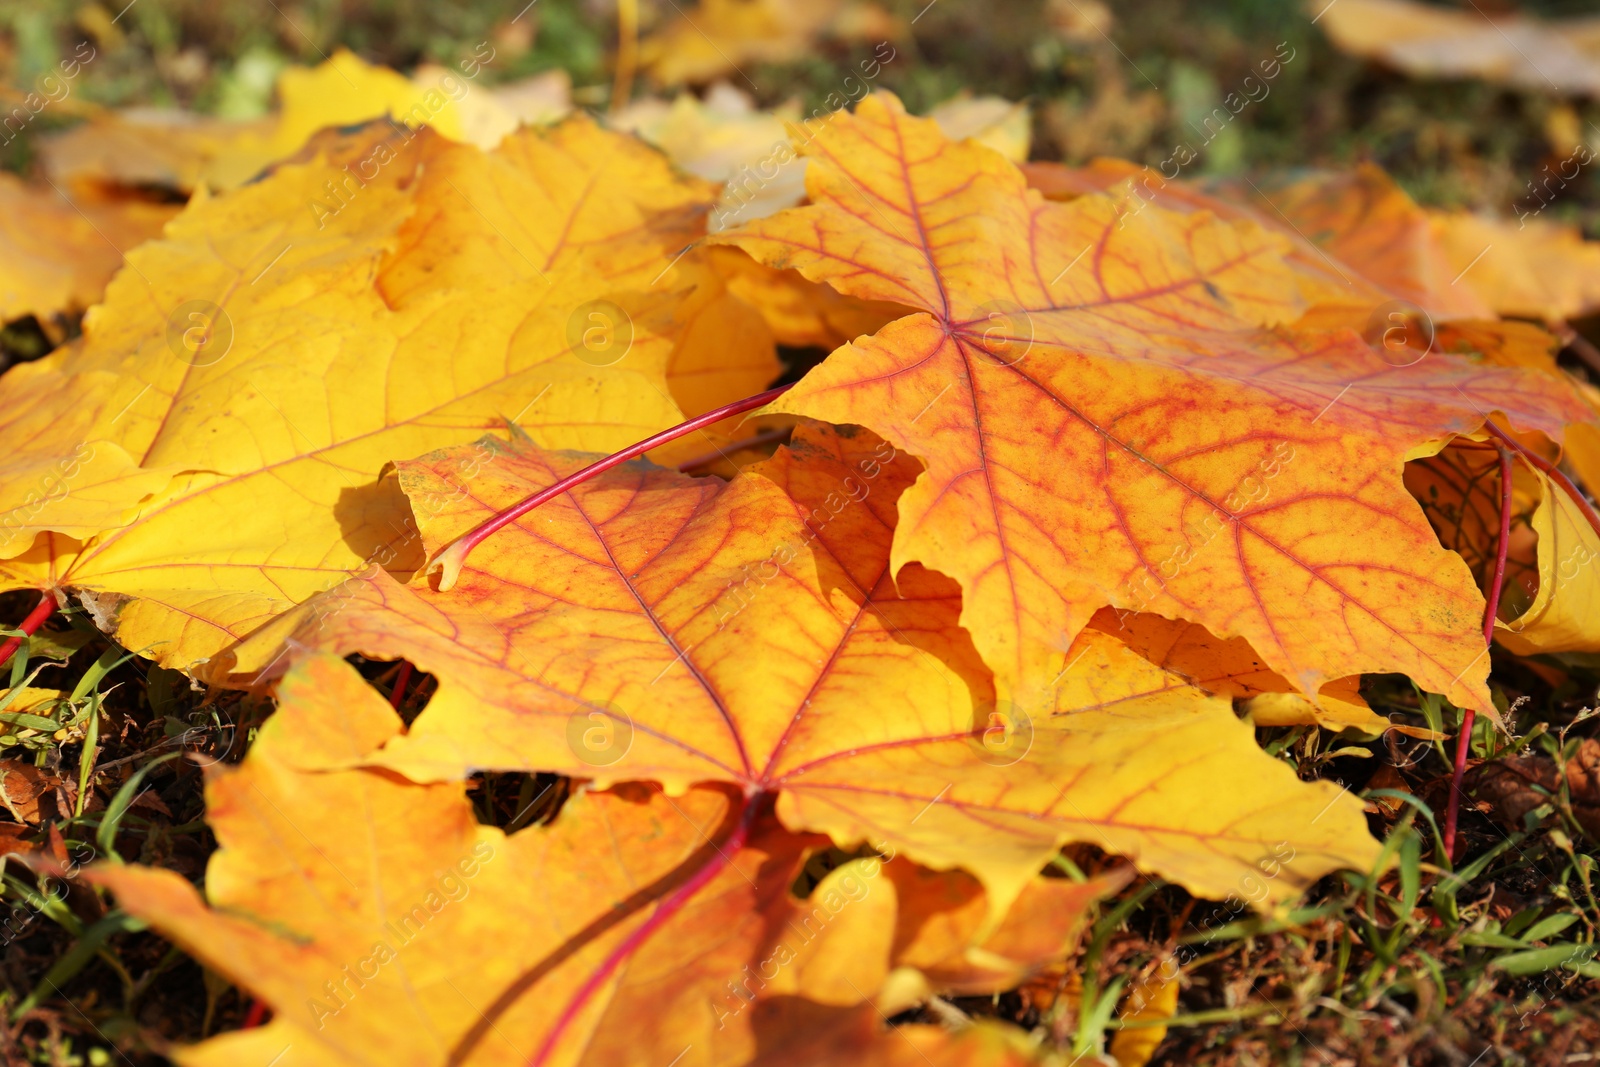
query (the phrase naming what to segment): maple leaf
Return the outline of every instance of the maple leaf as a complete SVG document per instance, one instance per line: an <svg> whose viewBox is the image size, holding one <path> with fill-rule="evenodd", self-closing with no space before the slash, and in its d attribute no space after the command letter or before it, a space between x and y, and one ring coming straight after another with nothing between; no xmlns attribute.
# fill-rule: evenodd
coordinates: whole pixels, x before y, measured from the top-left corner
<svg viewBox="0 0 1600 1067"><path fill-rule="evenodd" d="M1100 632L1080 637L1044 711L1027 711L995 699L989 675L957 620L962 597L951 580L913 565L889 574L896 499L918 467L870 434L801 426L793 446L727 484L639 466L614 468L502 529L434 590L424 575L403 586L385 573L352 582L304 607L296 644L409 661L440 679L440 689L408 731L369 760L421 781L458 778L469 768L537 769L608 781L660 781L674 794L700 782L732 782L748 795L778 793L777 814L791 829L824 832L844 846L870 839L938 870L961 866L981 878L993 906L1002 909L1065 840L1083 840L1121 853L1201 894L1224 895L1271 864L1276 874L1262 893L1283 900L1335 866L1366 866L1374 853L1358 803L1325 783L1301 784L1287 766L1264 755L1227 701L1202 694ZM585 465L586 458L487 441L496 461L468 485L456 479L457 450L398 465L430 554L503 507Z"/></svg>
<svg viewBox="0 0 1600 1067"><path fill-rule="evenodd" d="M1588 315L1600 307L1600 243L1584 240L1578 228L1538 219L1507 220L1493 219L1466 212L1438 212L1431 215L1436 235L1458 276L1485 299L1501 315L1531 318L1553 323Z"/></svg>
<svg viewBox="0 0 1600 1067"><path fill-rule="evenodd" d="M1213 186L1218 195L1252 207L1266 224L1312 238L1323 253L1333 256L1348 280L1364 279L1378 285L1394 297L1420 306L1436 321L1491 318L1495 315L1521 316L1556 322L1581 315L1600 304L1600 288L1591 280L1600 261L1600 245L1582 239L1576 228L1524 216L1514 223L1465 212L1424 209L1375 164L1364 163L1351 172L1319 173L1260 185L1223 182Z"/></svg>
<svg viewBox="0 0 1600 1067"><path fill-rule="evenodd" d="M845 296L828 286L807 281L795 271L769 269L736 248L711 247L706 250L711 264L731 293L759 312L778 343L796 347L818 347L830 350L855 337L870 334L909 312L903 305L880 301L865 301Z"/></svg>
<svg viewBox="0 0 1600 1067"><path fill-rule="evenodd" d="M332 657L310 657L284 678L279 706L240 767L215 770L207 782L208 819L221 846L206 871L207 903L187 881L167 870L101 864L84 874L205 963L254 991L273 1007L273 1021L177 1052L182 1065L239 1063L419 1065L517 1063L722 1065L748 1063L762 1050L859 1041L864 1062L893 1061L906 1041L963 1063L963 1042L937 1038L934 1027L887 1033L869 1003L891 973L924 971L924 988L943 989L946 973L983 992L996 992L1036 960L1060 955L1092 902L1127 880L1116 875L1082 884L1033 880L1026 920L1051 905L1044 943L1024 946L1013 971L1004 956L1016 940L983 939L972 917L970 878L917 871L903 860L866 856L826 873L804 900L789 888L819 838L788 833L764 811L741 818L735 798L717 788L696 788L674 797L640 786L576 793L550 824L512 833L478 824L461 784L416 785L379 770L329 770L399 733L400 718L352 668ZM987 983L963 959L970 948L992 964ZM696 878L707 860L719 861L711 878ZM999 1033L980 1040L992 1052Z"/></svg>
<svg viewBox="0 0 1600 1067"><path fill-rule="evenodd" d="M772 110L758 110L749 96L721 82L711 88L704 101L685 91L670 103L657 99L641 99L607 118L612 127L630 132L659 148L689 173L724 185L709 227L712 231L747 218L764 216L804 200L804 168L788 148L788 124L801 122L799 102L791 100Z"/></svg>
<svg viewBox="0 0 1600 1067"><path fill-rule="evenodd" d="M1519 457L1516 468L1536 484L1538 501L1529 524L1538 538L1536 554L1538 585L1531 602L1517 616L1496 625L1496 640L1518 655L1575 651L1600 653L1600 530L1593 521L1593 512L1582 508L1545 473Z"/></svg>
<svg viewBox="0 0 1600 1067"><path fill-rule="evenodd" d="M1153 968L1130 984L1117 1015L1123 1023L1135 1021L1157 1024L1131 1028L1120 1028L1113 1036L1108 1050L1119 1067L1145 1067L1167 1035L1168 1028L1165 1024L1176 1012L1180 987L1180 966L1171 955L1163 955L1154 963Z"/></svg>
<svg viewBox="0 0 1600 1067"><path fill-rule="evenodd" d="M157 234L178 209L170 205L115 199L84 189L69 197L61 188L37 189L10 174L0 174L0 323L34 314L44 323L57 313L85 309L99 299L109 279L120 265L124 251Z"/></svg>
<svg viewBox="0 0 1600 1067"><path fill-rule="evenodd" d="M278 115L265 119L231 120L172 110L137 109L100 115L73 129L40 139L40 153L46 173L57 182L92 182L132 187L155 186L190 192L201 187L227 189L243 184L271 163L294 154L319 129L360 124L388 116L415 129L425 124L436 134L491 150L522 124L544 124L565 116L571 110L569 77L561 70L490 88L476 81L495 52L486 44L456 62L455 69L423 66L409 79L387 68L371 65L343 48L316 68L287 67L279 77L275 89L281 105Z"/></svg>
<svg viewBox="0 0 1600 1067"><path fill-rule="evenodd" d="M1097 192L1113 194L1126 212L1138 213L1148 204L1183 213L1205 211L1230 221L1247 221L1282 235L1291 245L1285 262L1300 276L1308 316L1321 323L1360 326L1370 311L1393 299L1424 308L1435 321L1490 318L1494 310L1470 285L1451 284L1460 272L1430 215L1378 166L1364 162L1351 171L1328 172L1257 183L1169 181L1154 169L1118 159L1097 159L1081 169L1050 163L1032 163L1024 168L1029 184L1051 199L1066 200Z"/></svg>
<svg viewBox="0 0 1600 1067"><path fill-rule="evenodd" d="M1316 19L1337 47L1356 56L1378 60L1411 74L1432 77L1476 77L1541 92L1600 94L1600 75L1596 71L1596 57L1600 57L1600 18L1542 20L1500 12L1453 10L1407 0L1353 0L1324 10Z"/></svg>
<svg viewBox="0 0 1600 1067"><path fill-rule="evenodd" d="M1151 663L1177 674L1204 691L1244 701L1244 708L1256 726L1320 725L1336 731L1352 727L1374 734L1393 729L1416 736L1434 737L1434 732L1393 723L1375 714L1359 693L1360 676L1333 680L1324 684L1314 700L1299 694L1286 679L1265 667L1246 641L1237 637L1222 642L1201 626L1145 613L1121 613L1104 608L1091 619L1091 627L1117 637Z"/></svg>
<svg viewBox="0 0 1600 1067"><path fill-rule="evenodd" d="M5 375L0 431L12 447L0 469L0 571L9 585L80 592L123 644L192 671L240 637L370 561L404 570L420 561L404 503L377 478L385 463L507 425L553 447L616 448L683 419L683 407L713 406L766 384L778 368L760 315L726 295L717 276L694 255L671 261L700 231L709 188L676 175L654 150L576 118L550 131L525 130L493 153L384 125L325 135L299 160L223 197L198 196L159 240L140 247L86 321L83 341Z"/></svg>
<svg viewBox="0 0 1600 1067"><path fill-rule="evenodd" d="M1401 482L1401 464L1477 427L1493 409L1554 438L1588 412L1549 376L1431 357L1420 371L1394 364L1350 331L1300 332L1257 328L1298 317L1298 278L1284 266L1285 239L1249 224L1146 207L1129 227L1112 199L1088 195L1064 204L1045 201L1010 163L972 142L954 144L881 92L809 142L811 204L713 237L857 297L897 301L923 310L830 355L772 409L869 427L927 463L927 472L901 499L894 565L918 561L958 579L964 590L962 618L1009 700L1032 706L1066 662L1063 650L1104 605L1196 621L1221 638L1240 637L1309 697L1331 678L1396 670L1461 704L1488 707L1480 624L1484 603L1460 559L1442 548Z"/></svg>
<svg viewBox="0 0 1600 1067"><path fill-rule="evenodd" d="M1403 301L1427 312L1434 322L1490 319L1497 314L1541 319L1554 323L1583 315L1600 304L1600 291L1593 281L1600 245L1583 239L1575 228L1539 219L1518 208L1518 222L1423 208L1377 165L1365 162L1349 172L1294 173L1276 180L1194 182L1164 179L1155 169L1116 159L1097 159L1079 169L1052 163L1032 163L1023 167L1030 185L1051 199L1068 200L1096 192L1112 193L1130 214L1149 204L1180 212L1209 211L1224 219L1247 219L1284 235L1293 245L1287 262L1306 279L1306 296L1312 307L1303 322L1358 326L1387 300Z"/></svg>
<svg viewBox="0 0 1600 1067"><path fill-rule="evenodd" d="M953 140L973 139L1015 163L1021 164L1027 159L1031 146L1032 116L1026 102L1015 103L998 96L975 96L963 89L953 97L935 106L927 113L927 117L935 121L946 136Z"/></svg>
<svg viewBox="0 0 1600 1067"><path fill-rule="evenodd" d="M630 132L656 147L689 173L724 185L708 229L713 232L796 205L805 200L805 160L797 156L790 144L791 135L806 136L830 122L833 108L816 108L803 120L798 101L792 99L771 110L757 109L751 95L723 82L713 85L703 100L685 91L670 102L653 98L641 99L606 117L609 126ZM975 138L1019 163L1027 156L1031 135L1031 118L1026 104L1015 104L998 97L974 97L964 91L932 109L929 114L952 139ZM852 100L872 78L877 65L862 63L863 79L851 75Z"/></svg>
<svg viewBox="0 0 1600 1067"><path fill-rule="evenodd" d="M865 0L705 0L689 12L675 7L676 17L640 43L641 62L659 84L705 83L723 75L742 73L738 68L748 63L788 63L803 57L822 36L846 41L881 42L891 59L895 50L885 40L904 35L899 23L881 7Z"/></svg>
<svg viewBox="0 0 1600 1067"><path fill-rule="evenodd" d="M1513 460L1513 526L1499 614L1495 628L1496 640L1517 655L1600 651L1600 526L1543 470L1520 455ZM1423 504L1442 542L1461 552L1486 590L1491 583L1501 525L1499 463L1495 449L1478 436L1474 443L1460 443L1407 469L1407 486Z"/></svg>

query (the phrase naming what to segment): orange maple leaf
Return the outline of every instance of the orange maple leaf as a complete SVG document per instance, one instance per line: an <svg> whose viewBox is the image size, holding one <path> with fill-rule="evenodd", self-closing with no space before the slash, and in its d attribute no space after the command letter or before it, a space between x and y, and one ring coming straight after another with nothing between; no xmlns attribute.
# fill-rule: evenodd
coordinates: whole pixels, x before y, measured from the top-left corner
<svg viewBox="0 0 1600 1067"><path fill-rule="evenodd" d="M809 141L811 204L714 237L857 297L896 301L924 309L830 355L773 408L871 428L927 463L927 473L901 498L894 566L919 561L959 580L965 592L962 618L1007 697L1029 707L1065 663L1065 650L1101 606L1143 610L1199 623L1221 638L1241 637L1309 697L1329 678L1396 670L1461 704L1488 707L1481 625L1484 603L1461 560L1441 547L1400 480L1401 464L1479 426L1492 410L1554 438L1588 413L1559 382L1536 372L1477 366L1440 354L1406 367L1347 331L1310 333L1259 328L1299 317L1299 278L1283 264L1287 240L1250 223L1146 208L1132 223L1108 196L1048 203L999 155L970 143L955 144L880 93Z"/></svg>
<svg viewBox="0 0 1600 1067"><path fill-rule="evenodd" d="M675 797L636 784L608 792L578 791L549 823L509 834L477 823L461 782L417 786L384 771L333 768L400 732L400 718L351 667L324 655L297 666L280 689L281 705L239 767L217 770L207 783L208 817L221 846L209 864L205 896L171 870L101 864L85 874L209 966L258 993L275 1011L272 1022L177 1051L187 1067L273 1061L284 1067L535 1063L707 1067L748 1063L774 1047L805 1064L804 1051L835 1046L868 1063L897 1062L898 1049L936 1053L940 1063L1023 1062L1017 1054L980 1060L967 1046L993 1054L1021 1036L1009 1028L957 1041L931 1027L884 1029L873 1001L897 1008L941 990L999 992L1070 950L1090 904L1128 881L1125 869L1081 883L1033 878L1011 916L990 936L981 930L982 896L967 876L920 871L903 859L870 854L836 864L800 900L789 891L801 867L826 841L784 830L772 816L718 787L697 788ZM1036 936L1025 944L1017 930L1025 923Z"/></svg>
<svg viewBox="0 0 1600 1067"><path fill-rule="evenodd" d="M422 781L456 778L475 766L551 771L609 782L647 779L677 792L703 782L732 782L748 795L778 794L777 815L791 828L825 832L842 845L879 840L934 868L965 867L982 880L995 907L1005 906L1065 840L1091 841L1203 893L1223 896L1267 862L1278 872L1266 894L1286 899L1335 866L1365 866L1373 854L1358 803L1325 783L1306 784L1260 750L1227 701L1203 694L1099 632L1082 635L1040 712L1001 700L958 621L960 590L950 579L912 565L891 578L889 553L898 497L918 467L871 434L810 427L774 459L725 484L636 465L614 469L521 518L478 547L447 592L420 576L404 587L384 573L353 583L306 606L297 643L411 662L440 678L440 689L414 724L368 760ZM468 483L459 478L453 449L399 465L430 553L516 499L583 466L584 457L495 444L496 461Z"/></svg>

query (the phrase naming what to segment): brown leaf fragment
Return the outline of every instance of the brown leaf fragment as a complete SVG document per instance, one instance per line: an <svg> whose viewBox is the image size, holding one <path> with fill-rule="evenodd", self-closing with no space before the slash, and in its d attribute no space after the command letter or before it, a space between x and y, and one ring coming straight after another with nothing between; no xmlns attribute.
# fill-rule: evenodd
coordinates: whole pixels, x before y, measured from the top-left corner
<svg viewBox="0 0 1600 1067"><path fill-rule="evenodd" d="M0 760L0 801L19 823L37 824L44 819L53 819L58 813L56 791L60 778L30 764L17 760Z"/></svg>
<svg viewBox="0 0 1600 1067"><path fill-rule="evenodd" d="M1483 764L1469 772L1466 783L1469 793L1488 805L1490 814L1498 821L1512 829L1522 829L1526 814L1560 796L1561 774L1555 761L1547 756L1535 755ZM1592 839L1600 840L1600 739L1584 739L1564 768L1572 812L1577 822Z"/></svg>

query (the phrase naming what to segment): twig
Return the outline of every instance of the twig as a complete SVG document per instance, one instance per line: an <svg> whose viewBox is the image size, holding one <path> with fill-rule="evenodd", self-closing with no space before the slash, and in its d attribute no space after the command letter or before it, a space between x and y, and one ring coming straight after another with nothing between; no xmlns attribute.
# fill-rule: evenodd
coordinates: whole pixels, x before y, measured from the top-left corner
<svg viewBox="0 0 1600 1067"><path fill-rule="evenodd" d="M4 666L21 646L24 640L35 633L43 623L53 615L56 607L54 597L46 592L37 605L17 628L23 633L7 640L0 648L0 666Z"/></svg>
<svg viewBox="0 0 1600 1067"><path fill-rule="evenodd" d="M1492 644L1508 554L1513 503L1513 474L1510 450L1500 448L1500 478L1501 482L1500 525L1494 568L1488 591L1483 628L1486 651ZM1465 769L1475 718L1475 708L1470 705L1463 710L1462 722L1457 740L1451 788L1444 832L1444 846L1451 859L1455 858L1455 837Z"/></svg>
<svg viewBox="0 0 1600 1067"><path fill-rule="evenodd" d="M405 691L412 675L413 667L409 661L402 661L391 693L390 702L393 708L398 711L405 697Z"/></svg>
<svg viewBox="0 0 1600 1067"><path fill-rule="evenodd" d="M1483 426L1558 484L1576 504L1596 533L1600 535L1600 516L1576 485L1556 466L1534 451L1513 438L1491 422L1486 420Z"/></svg>

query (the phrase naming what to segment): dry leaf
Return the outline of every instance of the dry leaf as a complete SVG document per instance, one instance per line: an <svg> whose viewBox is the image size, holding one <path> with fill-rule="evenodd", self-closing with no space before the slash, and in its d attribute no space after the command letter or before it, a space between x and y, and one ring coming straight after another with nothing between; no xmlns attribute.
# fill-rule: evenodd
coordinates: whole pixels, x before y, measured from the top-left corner
<svg viewBox="0 0 1600 1067"><path fill-rule="evenodd" d="M118 199L86 189L70 197L59 187L36 188L9 174L0 174L0 323L32 314L44 322L57 313L84 310L100 299L111 276L121 267L125 253L144 241L158 235L165 223L177 213L178 207L128 199Z"/></svg>
<svg viewBox="0 0 1600 1067"><path fill-rule="evenodd" d="M1553 760L1542 755L1529 755L1484 763L1472 769L1467 780L1469 792L1487 804L1499 821L1514 831L1524 829L1524 815L1560 796L1562 773ZM1574 818L1593 839L1600 840L1600 741L1585 737L1564 769Z"/></svg>
<svg viewBox="0 0 1600 1067"><path fill-rule="evenodd" d="M194 888L170 871L99 865L85 875L211 966L258 993L275 1011L268 1026L221 1036L175 1055L185 1065L234 1064L264 1054L283 1065L524 1063L554 1039L557 1062L580 1064L748 1064L758 1049L784 1049L791 1057L810 1042L853 1044L866 1062L889 1062L903 1038L862 1022L864 1002L883 984L896 946L918 935L896 926L902 892L914 915L941 915L947 895L940 875L885 877L881 859L856 859L830 872L803 901L788 888L816 838L787 833L766 813L752 819L743 845L726 842L739 813L729 793L703 786L674 797L640 786L577 793L550 824L510 834L476 823L460 783L416 786L383 771L320 769L378 746L401 731L399 718L351 668L331 657L313 657L284 680L280 707L240 767L215 770L207 785L208 817L222 845L206 872L208 908ZM674 897L709 862L717 872L685 902ZM591 999L573 1004L585 981L598 981ZM1094 894L1077 886L1073 906L1086 907Z"/></svg>
<svg viewBox="0 0 1600 1067"><path fill-rule="evenodd" d="M64 813L56 810L53 793L62 779L30 764L17 760L0 760L0 801L19 823L36 825L43 819L53 819ZM8 705L6 710L23 711L30 707L26 695Z"/></svg>
<svg viewBox="0 0 1600 1067"><path fill-rule="evenodd" d="M5 434L17 444L0 469L0 505L8 508L0 554L10 587L56 588L86 596L123 644L190 671L285 610L371 562L404 571L420 561L404 504L379 474L388 462L511 424L546 446L615 449L681 420L684 407L726 402L769 382L778 368L759 316L722 294L720 280L693 254L672 262L700 232L709 192L638 142L575 118L553 130L523 130L492 153L383 125L322 137L301 159L225 196L196 198L159 241L141 247L87 321L83 340L0 379Z"/></svg>
<svg viewBox="0 0 1600 1067"><path fill-rule="evenodd" d="M1498 314L1536 319L1554 323L1586 315L1600 308L1600 242L1585 241L1576 228L1536 219L1516 223L1459 212L1430 212L1432 227L1460 286L1469 286Z"/></svg>
<svg viewBox="0 0 1600 1067"><path fill-rule="evenodd" d="M749 795L777 792L779 818L792 829L827 833L844 848L867 839L936 869L962 866L983 881L995 909L1009 904L1062 841L1082 839L1121 853L1201 894L1225 895L1280 842L1291 841L1299 854L1269 886L1272 899L1291 897L1333 866L1364 866L1375 853L1355 802L1324 783L1300 784L1288 766L1263 754L1228 703L1181 684L1102 633L1085 633L1042 712L999 702L958 618L960 591L946 578L913 566L891 577L889 555L897 498L917 467L869 434L801 428L794 445L725 485L637 465L615 469L535 511L486 541L435 589L424 575L404 587L386 575L355 582L307 606L296 643L413 662L439 679L440 689L410 729L368 760L419 780L455 779L470 767L537 769L597 779L659 781L674 795L696 783L729 781ZM436 509L458 454L445 451L399 467L431 554L500 508L582 466L586 458L496 445L496 460L465 493Z"/></svg>
<svg viewBox="0 0 1600 1067"><path fill-rule="evenodd" d="M1069 661L1064 650L1101 606L1150 611L1195 622L1223 638L1244 637L1273 669L1311 696L1330 678L1397 670L1458 703L1489 709L1479 627L1484 602L1459 558L1443 550L1399 479L1402 460L1435 450L1495 409L1554 438L1590 414L1559 381L1539 372L1474 365L1445 354L1398 364L1351 333L1258 329L1299 317L1298 282L1284 264L1287 241L1256 226L1146 207L1127 228L1112 198L1093 196L1055 205L1028 191L1018 169L984 147L946 142L931 122L910 118L891 96L876 94L812 142L811 204L715 237L859 298L895 300L924 310L832 355L772 408L871 428L927 463L927 473L901 500L895 566L917 561L954 577L964 586L963 619L1008 700L1030 707Z"/></svg>
<svg viewBox="0 0 1600 1067"><path fill-rule="evenodd" d="M1363 58L1378 60L1413 75L1425 77L1476 77L1530 91L1600 96L1600 17L1547 20L1480 9L1454 10L1410 0L1314 0L1307 9L1319 14L1317 21L1339 49Z"/></svg>
<svg viewBox="0 0 1600 1067"><path fill-rule="evenodd" d="M880 43L885 50L880 59L895 55L887 42L902 35L901 25L880 6L865 0L705 0L687 10L674 6L675 17L640 43L641 62L659 84L703 83L734 75L748 81L741 67L764 63L782 64L802 58L823 37L845 42Z"/></svg>
<svg viewBox="0 0 1600 1067"><path fill-rule="evenodd" d="M1122 1022L1147 1022L1159 1024L1117 1030L1110 1043L1109 1051L1119 1067L1145 1067L1167 1035L1168 1027L1160 1024L1176 1015L1180 986L1180 969L1175 958L1169 955L1159 958L1152 969L1130 984L1119 1008L1118 1018Z"/></svg>
<svg viewBox="0 0 1600 1067"><path fill-rule="evenodd" d="M387 68L371 66L343 48L315 68L290 67L280 76L277 89L282 108L276 118L241 122L216 119L173 110L131 109L99 117L77 128L41 139L40 152L46 172L57 182L89 180L127 186L153 185L189 192L199 188L224 189L241 185L271 163L296 153L314 133L326 127L345 127L388 116L414 130L424 125L441 136L491 149L521 125L557 121L570 111L570 83L565 72L555 72L491 88L476 81L494 53L480 50L458 63L458 70L424 65L411 80Z"/></svg>
<svg viewBox="0 0 1600 1067"><path fill-rule="evenodd" d="M1103 609L1094 616L1090 626L1117 637L1145 659L1172 672L1205 691L1243 701L1243 709L1257 726L1320 725L1336 731L1353 727L1372 734L1394 729L1412 736L1435 737L1434 731L1392 723L1374 713L1359 694L1359 676L1325 682L1314 701L1297 692L1285 678L1268 668L1241 637L1222 641L1200 626L1145 613L1124 613Z"/></svg>
<svg viewBox="0 0 1600 1067"><path fill-rule="evenodd" d="M1027 103L1013 103L997 96L974 96L965 91L934 107L927 116L935 121L946 136L952 140L973 139L999 153L1014 163L1021 164L1027 160L1031 144L1032 118Z"/></svg>
<svg viewBox="0 0 1600 1067"><path fill-rule="evenodd" d="M770 111L756 109L750 96L720 82L701 100L686 92L671 103L653 99L639 100L608 119L614 127L631 132L661 149L678 165L693 175L724 185L708 227L713 232L749 219L765 216L800 202L805 196L804 167L788 143L788 125L800 121L800 105L792 101Z"/></svg>

